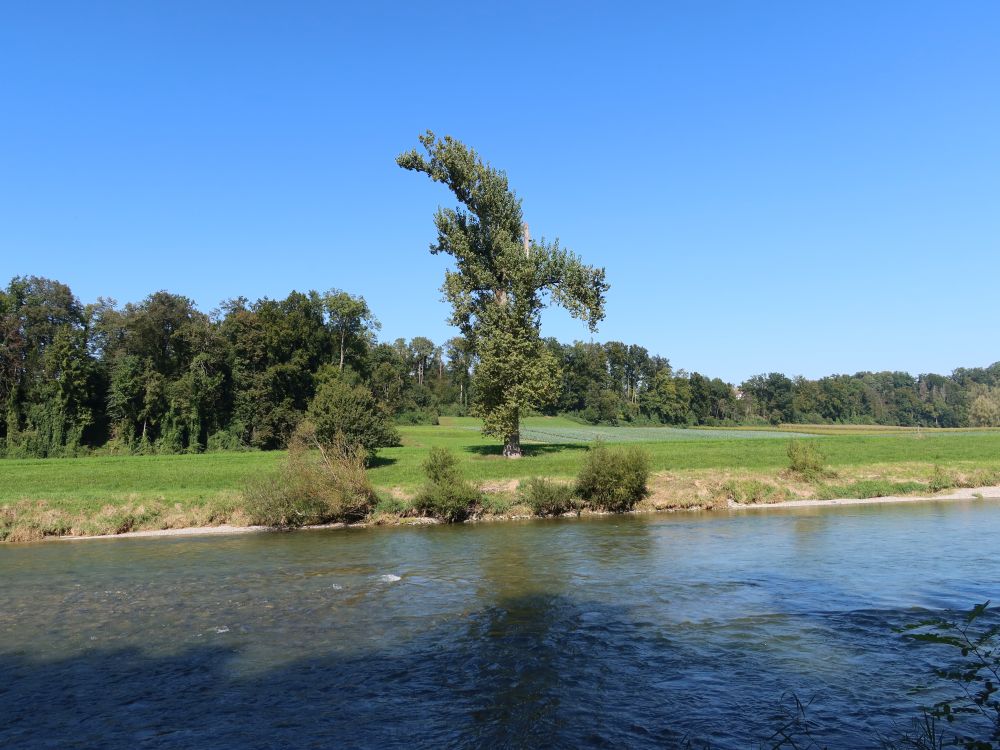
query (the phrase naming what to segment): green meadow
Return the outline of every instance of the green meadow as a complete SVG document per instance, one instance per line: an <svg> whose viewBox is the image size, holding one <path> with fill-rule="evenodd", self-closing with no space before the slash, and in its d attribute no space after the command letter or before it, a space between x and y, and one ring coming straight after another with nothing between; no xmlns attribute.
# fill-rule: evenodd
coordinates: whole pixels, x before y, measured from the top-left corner
<svg viewBox="0 0 1000 750"><path fill-rule="evenodd" d="M567 419L538 417L524 420L525 456L517 461L502 458L498 442L481 435L475 419L443 417L441 426L402 426L402 446L382 450L368 473L379 493L406 499L423 481L422 463L432 446L448 447L459 456L463 474L489 492L510 493L518 480L533 476L570 479L577 474L584 454L593 440L641 445L651 456L654 494L670 480L674 489L663 490L672 499L659 507L685 506L683 493L710 493L734 480L779 483L788 463L788 440L814 440L843 488L855 481L888 476L900 488L900 482L927 481L937 471L989 480L1000 470L1000 431L884 430L878 432L820 427L811 435L803 427L754 430L587 426ZM103 533L144 528L240 522L240 503L246 483L276 470L285 453L277 451L148 456L96 456L61 459L0 460L0 538L31 516L37 536L64 533ZM793 496L784 487L775 499Z"/></svg>

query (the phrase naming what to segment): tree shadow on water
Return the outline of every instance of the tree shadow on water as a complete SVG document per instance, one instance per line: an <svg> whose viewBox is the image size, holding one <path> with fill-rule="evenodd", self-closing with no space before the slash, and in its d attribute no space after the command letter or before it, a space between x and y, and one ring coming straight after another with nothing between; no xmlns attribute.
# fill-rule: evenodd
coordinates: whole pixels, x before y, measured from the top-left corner
<svg viewBox="0 0 1000 750"><path fill-rule="evenodd" d="M254 665L252 633L233 633L223 642L158 656L138 648L84 650L61 661L0 652L0 747L23 748L351 748L561 748L598 747L659 748L702 747L701 739L718 748L749 747L770 733L774 705L785 688L807 695L822 684L785 668L769 654L753 650L724 651L707 630L694 638L676 636L624 607L546 592L541 584L531 593L502 598L486 609L436 620L435 628L394 642L365 640L336 651L324 646L307 647L314 623L299 620L286 625L287 662ZM830 747L860 747L856 738L841 735L826 744ZM837 713L819 718L842 733Z"/></svg>
<svg viewBox="0 0 1000 750"><path fill-rule="evenodd" d="M681 664L668 648L657 662L623 610L541 594L516 598L447 623L403 643L387 643L368 653L318 651L258 672L242 661L240 644L200 646L169 655L155 655L138 648L90 649L61 660L34 659L21 653L0 654L0 746L15 748L255 748L290 747L383 748L578 747L589 746L678 747L683 734L674 728L676 703L670 704L652 683ZM298 636L292 627L289 644Z"/></svg>

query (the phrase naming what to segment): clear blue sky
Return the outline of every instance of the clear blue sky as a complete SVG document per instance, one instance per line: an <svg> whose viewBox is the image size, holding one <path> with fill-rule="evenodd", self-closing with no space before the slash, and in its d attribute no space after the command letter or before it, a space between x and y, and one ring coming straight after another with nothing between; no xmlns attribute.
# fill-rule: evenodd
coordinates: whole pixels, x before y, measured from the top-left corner
<svg viewBox="0 0 1000 750"><path fill-rule="evenodd" d="M206 312L230 296L282 297L290 291L338 287L364 295L384 325L382 337L451 337L439 289L447 259L428 254L435 207L453 202L444 188L393 164L425 128L460 138L509 174L535 235L555 238L606 270L612 288L599 338L639 343L681 367L736 381L763 370L811 376L873 368L941 372L1000 360L1000 2L865 2L472 3L130 2L6 3L0 11L0 284L15 274L43 275L65 281L85 303L103 295L133 302L160 288L192 297ZM588 339L586 328L561 313L546 313L542 335Z"/></svg>

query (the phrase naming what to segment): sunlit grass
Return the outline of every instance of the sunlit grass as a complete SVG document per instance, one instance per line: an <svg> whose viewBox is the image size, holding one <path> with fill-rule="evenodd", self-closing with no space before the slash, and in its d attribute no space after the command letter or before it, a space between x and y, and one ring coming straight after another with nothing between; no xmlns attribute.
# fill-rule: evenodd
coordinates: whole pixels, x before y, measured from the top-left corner
<svg viewBox="0 0 1000 750"><path fill-rule="evenodd" d="M235 519L240 496L248 481L274 471L285 454L281 451L162 456L99 456L65 459L0 460L0 508L31 505L78 520L106 516L109 524L117 523L115 508L137 509L132 515L154 528L207 518L216 523ZM503 459L498 441L481 435L476 420L452 417L439 426L401 426L403 446L381 450L369 474L374 487L384 496L408 497L425 480L421 464L433 446L448 447L459 456L461 475L490 489L506 491L519 480L534 476L568 479L577 475L588 446L587 442L525 442L525 456L518 460ZM857 434L849 429L816 438L830 468L845 475L834 484L848 486L869 467L878 467L880 480L929 482L934 466L965 473L1000 468L1000 434L995 431L896 431L890 434ZM745 471L753 481L771 481L788 466L788 435L772 432L768 437L731 430L714 431L619 427L603 428L601 436L606 443L627 442L641 446L649 453L652 472L680 477L702 477L707 484ZM536 418L525 420L525 437L534 429L566 431L589 429L571 420ZM672 432L685 432L685 438L677 439ZM793 435L791 439L809 439L809 435Z"/></svg>

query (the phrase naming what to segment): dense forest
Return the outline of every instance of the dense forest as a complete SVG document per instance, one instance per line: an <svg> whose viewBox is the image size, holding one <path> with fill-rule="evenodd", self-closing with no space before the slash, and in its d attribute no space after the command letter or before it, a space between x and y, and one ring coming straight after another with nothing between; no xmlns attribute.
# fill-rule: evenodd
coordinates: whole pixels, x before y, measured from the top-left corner
<svg viewBox="0 0 1000 750"><path fill-rule="evenodd" d="M463 337L437 343L424 337L386 342L378 340L379 322L362 298L340 291L291 293L283 300L228 300L210 314L199 311L190 299L160 290L138 303L119 304L106 298L84 306L66 285L46 278L16 277L0 295L0 456L68 456L98 449L111 452L185 452L282 447L307 410L320 384L335 378L368 390L378 406L402 423L432 423L440 416L472 413L477 395L470 390L476 359ZM868 372L809 380L777 373L757 375L736 386L704 374L673 369L668 360L638 345L619 342L567 344L545 339L561 367L561 387L548 412L574 415L587 422L698 425L805 423L865 423L951 427L1000 425L1000 362L985 368L956 369L951 375Z"/></svg>

